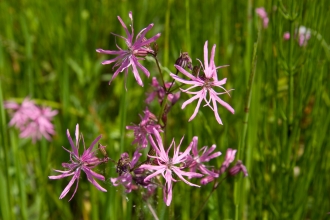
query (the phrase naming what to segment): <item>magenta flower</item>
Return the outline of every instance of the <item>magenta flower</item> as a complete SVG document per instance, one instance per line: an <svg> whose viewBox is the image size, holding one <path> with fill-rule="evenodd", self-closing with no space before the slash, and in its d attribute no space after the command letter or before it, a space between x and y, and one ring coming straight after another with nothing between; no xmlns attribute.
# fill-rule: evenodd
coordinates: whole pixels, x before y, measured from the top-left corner
<svg viewBox="0 0 330 220"><path fill-rule="evenodd" d="M158 132L162 132L161 127L158 123L157 125L157 120L156 116L147 109L144 112L144 116L143 118L140 114L141 120L141 122L137 125L126 126L126 129L135 131L134 132L135 140L131 143L134 144L138 144L141 148L146 148L148 144L148 140L147 137L151 134L153 133L154 129L158 131Z"/></svg>
<svg viewBox="0 0 330 220"><path fill-rule="evenodd" d="M20 105L14 102L5 102L5 108L15 110L9 123L10 126L14 126L20 130L20 138L27 138L31 137L33 143L40 139L44 136L47 140L51 140L51 135L55 135L54 125L50 122L53 118L58 112L57 110L53 110L48 107L40 107L34 104L35 103L27 98Z"/></svg>
<svg viewBox="0 0 330 220"><path fill-rule="evenodd" d="M226 170L233 161L234 161L237 150L236 150L229 148L228 148L226 152L225 159L225 160L222 165L219 171L219 173L220 175L226 171Z"/></svg>
<svg viewBox="0 0 330 220"><path fill-rule="evenodd" d="M163 86L159 84L159 83L156 77L153 77L151 86L154 88L154 91L150 93L149 94L145 101L146 101L147 104L150 104L157 96L159 104L160 103L162 103L165 96L166 92ZM180 92L173 94L168 94L167 98L171 103L172 105L176 103L178 100L180 96ZM168 89L171 87L172 83L168 82L166 83L165 84L165 88Z"/></svg>
<svg viewBox="0 0 330 220"><path fill-rule="evenodd" d="M266 28L268 27L269 19L266 11L264 7L258 7L260 8L256 8L256 10L255 10L257 14L263 21L263 27Z"/></svg>
<svg viewBox="0 0 330 220"><path fill-rule="evenodd" d="M216 178L220 175L219 174L212 171L207 168L203 163L208 161L221 155L221 152L219 151L212 154L216 147L216 145L212 145L209 149L205 146L198 151L197 147L198 141L198 136L194 136L191 144L192 146L192 156L188 155L188 159L187 159L189 166L191 172L196 172L197 169L201 171L204 175L209 175ZM201 155L198 154L202 151Z"/></svg>
<svg viewBox="0 0 330 220"><path fill-rule="evenodd" d="M85 144L82 136L79 135L79 126L77 123L75 133L76 143L74 144L70 134L69 130L67 130L67 136L71 146L72 151L68 150L63 147L66 151L70 153L70 159L71 163L62 163L62 166L68 170L64 171L58 170L53 170L62 174L55 176L49 176L49 179L59 179L70 176L73 176L69 183L62 192L59 198L60 200L66 196L74 182L77 181L75 189L69 201L71 200L77 191L81 170L84 171L87 177L88 181L92 183L97 189L101 191L106 192L107 190L102 187L96 182L94 178L104 181L105 177L91 170L101 163L106 162L100 159L95 156L96 152L93 149L95 145L100 139L101 135L95 139L87 150L85 148ZM78 151L81 138L83 140L84 150L83 154L80 156Z"/></svg>
<svg viewBox="0 0 330 220"><path fill-rule="evenodd" d="M233 167L229 170L229 174L233 176L237 175L239 172L243 172L243 173L245 177L249 175L248 174L246 167L243 165L242 161L238 160L235 166Z"/></svg>
<svg viewBox="0 0 330 220"><path fill-rule="evenodd" d="M220 66L216 67L214 63L214 58L216 45L214 45L211 52L210 63L208 63L208 43L206 40L204 47L204 67L200 61L203 68L204 74L200 75L194 76L181 67L176 65L175 66L179 71L191 80L185 80L172 73L169 75L176 80L184 84L192 85L191 87L185 90L181 89L181 91L194 96L189 99L183 103L182 108L183 109L189 104L198 99L197 105L193 114L188 121L190 121L197 115L202 99L206 102L205 106L209 106L213 111L215 115L216 119L219 124L222 124L218 111L217 102L223 106L232 113L234 113L234 109L227 103L217 96L225 93L229 95L229 91L226 90L223 86L226 82L227 79L225 78L219 81L217 77L217 69L221 68L226 66ZM217 87L226 91L220 93L213 90ZM201 88L201 91L190 91L196 88ZM209 99L207 97L209 93ZM213 106L211 106L211 101L212 103Z"/></svg>
<svg viewBox="0 0 330 220"><path fill-rule="evenodd" d="M151 171L154 170L155 172L146 177L144 181L146 182L160 174L164 177L165 181L166 181L165 186L163 189L164 196L164 200L167 206L169 206L171 202L172 198L172 181L176 182L172 175L173 172L184 182L189 185L199 187L201 187L192 183L191 183L182 177L186 176L190 178L197 177L202 177L203 175L198 173L192 172L187 172L182 170L181 163L185 163L187 156L191 150L191 143L183 153L180 153L180 147L183 137L178 146L179 147L175 147L174 138L171 144L167 151L165 151L162 140L158 131L154 129L154 134L156 141L150 136L149 137L150 142L152 146L156 152L156 156L147 155L151 158L155 158L157 165L153 165L145 164L141 165L140 168ZM174 144L174 154L172 159L168 156L170 149Z"/></svg>
<svg viewBox="0 0 330 220"><path fill-rule="evenodd" d="M117 68L111 79L109 85L115 77L121 72L125 70L125 76L127 76L129 67L132 67L133 73L136 80L140 86L143 86L143 83L141 79L137 67L149 78L150 74L148 70L137 61L142 59L149 54L154 54L155 52L151 49L150 44L155 41L160 37L160 33L157 34L149 39L145 38L146 33L154 26L151 23L148 27L141 30L136 37L135 42L133 42L134 33L133 24L132 12L129 12L129 17L132 23L131 25L131 34L128 29L120 17L118 15L117 17L124 29L127 35L127 38L113 33L112 34L120 38L124 39L126 44L128 48L127 50L122 49L117 44L118 51L107 50L99 49L95 50L99 53L114 55L118 56L110 60L103 61L102 64L110 64L116 62L112 69Z"/></svg>

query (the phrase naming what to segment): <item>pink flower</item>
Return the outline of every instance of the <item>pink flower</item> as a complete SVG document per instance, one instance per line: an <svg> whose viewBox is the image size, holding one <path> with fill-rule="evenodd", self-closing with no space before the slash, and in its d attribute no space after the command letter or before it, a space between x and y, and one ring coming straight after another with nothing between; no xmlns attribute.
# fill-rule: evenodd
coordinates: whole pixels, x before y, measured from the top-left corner
<svg viewBox="0 0 330 220"><path fill-rule="evenodd" d="M311 30L303 26L300 26L299 28L295 30L294 38L298 40L299 46L302 47L307 45L307 43L311 36ZM290 38L290 34L289 32L285 32L283 36L284 40L289 40Z"/></svg>
<svg viewBox="0 0 330 220"><path fill-rule="evenodd" d="M290 33L289 32L285 32L283 35L283 39L285 40L289 40L290 38Z"/></svg>
<svg viewBox="0 0 330 220"><path fill-rule="evenodd" d="M59 198L61 199L65 197L69 191L74 182L77 181L75 189L69 201L71 200L77 191L81 170L84 171L87 176L88 181L92 183L97 189L101 191L106 192L107 190L102 187L96 182L94 178L104 181L105 177L91 170L101 163L106 162L100 159L95 156L96 152L93 149L95 145L100 139L101 135L95 139L87 150L85 148L85 144L83 140L84 152L80 157L78 150L79 150L79 141L84 138L79 135L79 126L77 123L75 134L76 139L76 143L74 144L70 135L69 129L67 132L67 136L71 146L72 152L63 147L66 151L70 153L70 159L71 163L62 163L62 166L68 170L64 171L58 170L53 170L62 174L55 176L49 176L49 179L60 179L69 176L73 176L69 184L65 188L61 194Z"/></svg>
<svg viewBox="0 0 330 220"><path fill-rule="evenodd" d="M211 52L210 63L208 63L208 43L206 40L204 47L204 67L200 60L204 73L205 74L199 75L199 72L196 77L191 74L181 67L176 65L175 66L179 71L191 80L185 80L172 73L169 75L176 80L184 84L192 85L191 87L185 90L181 89L181 91L190 94L195 95L183 103L182 108L183 109L189 104L198 99L197 105L193 114L188 121L190 121L197 115L202 99L206 102L205 106L209 106L214 112L216 119L219 124L223 124L219 116L218 111L217 102L223 106L232 113L234 113L234 109L227 103L217 96L225 93L229 95L229 91L226 90L223 86L226 82L227 79L225 78L219 81L217 77L217 69L225 67L226 66L220 66L216 67L214 63L214 58L216 45L214 45ZM213 89L217 87L224 90L225 92L218 93ZM196 88L201 88L201 91L190 91ZM207 97L209 93L209 99ZM211 106L211 101L212 103L213 106Z"/></svg>
<svg viewBox="0 0 330 220"><path fill-rule="evenodd" d="M138 125L126 126L126 129L135 131L134 132L135 140L131 143L134 144L138 144L141 148L146 148L148 144L148 140L147 137L151 134L153 133L154 129L158 131L158 132L162 132L161 127L158 123L157 125L157 119L155 115L153 114L146 108L147 109L144 111L144 115L143 119L141 115L140 114L141 120L141 121Z"/></svg>
<svg viewBox="0 0 330 220"><path fill-rule="evenodd" d="M165 96L166 92L162 85L159 84L156 77L153 77L151 86L154 88L154 91L150 93L149 94L146 100L145 100L147 104L150 104L157 96L159 104L160 103L162 103ZM176 103L180 96L180 92L173 94L168 94L167 98L171 103L172 105ZM165 84L165 88L168 89L171 87L172 83L168 82L166 83Z"/></svg>
<svg viewBox="0 0 330 220"><path fill-rule="evenodd" d="M300 26L298 30L298 42L300 47L305 46L307 45L307 41L309 40L311 36L311 32L310 29L307 28L303 26Z"/></svg>
<svg viewBox="0 0 330 220"><path fill-rule="evenodd" d="M229 174L233 176L237 175L239 172L243 172L243 173L245 177L249 175L248 174L246 167L243 165L242 161L238 160L235 166L230 169Z"/></svg>
<svg viewBox="0 0 330 220"><path fill-rule="evenodd" d="M225 159L225 160L222 165L219 171L219 173L220 175L226 171L226 170L233 161L234 161L237 150L236 150L229 148L228 148L226 152Z"/></svg>
<svg viewBox="0 0 330 220"><path fill-rule="evenodd" d="M191 172L196 172L197 169L201 171L204 175L209 175L216 178L220 175L208 169L203 163L208 161L221 155L221 152L219 151L212 154L216 147L217 146L213 145L208 150L207 146L205 146L198 151L197 148L198 140L198 136L194 136L191 144L192 146L192 152L193 156L188 155L188 161L189 167ZM202 151L201 155L198 154Z"/></svg>
<svg viewBox="0 0 330 220"><path fill-rule="evenodd" d="M191 152L191 143L183 153L180 153L180 147L183 137L178 146L179 147L175 147L174 138L171 144L167 151L165 151L162 140L158 131L154 129L154 134L156 141L156 143L150 135L149 138L151 145L156 152L156 156L147 155L151 158L155 158L157 165L152 165L144 164L140 166L140 168L152 171L152 170L156 171L145 178L145 182L160 174L164 177L165 181L166 181L165 186L163 189L164 196L164 200L167 206L169 206L171 202L172 198L172 181L176 182L172 175L173 172L184 182L189 185L199 187L201 187L192 183L191 183L182 177L186 176L190 178L197 177L201 177L204 175L193 172L188 172L182 171L182 168L180 166L181 163L185 163L187 155ZM170 149L174 144L174 154L172 159L168 156Z"/></svg>
<svg viewBox="0 0 330 220"><path fill-rule="evenodd" d="M117 37L124 39L128 48L127 50L122 49L117 44L118 51L107 50L99 49L95 50L99 53L114 55L118 56L110 60L103 61L102 64L110 64L116 62L112 69L117 68L111 79L109 85L115 77L121 72L125 70L125 76L127 76L129 67L132 67L133 73L136 80L140 86L143 86L143 83L140 77L137 67L149 78L150 74L148 70L137 61L142 59L149 54L154 54L154 52L149 45L160 37L160 33L157 34L149 39L145 38L146 33L154 26L151 23L148 27L141 30L136 37L135 42L133 42L134 33L133 24L132 12L129 12L129 17L132 23L131 28L131 34L128 29L122 20L119 16L117 17L124 29L127 35L127 38L113 33Z"/></svg>
<svg viewBox="0 0 330 220"><path fill-rule="evenodd" d="M31 137L34 144L38 140L39 140L44 136L47 140L51 140L51 135L55 134L54 126L51 122L52 118L59 112L48 107L40 107L34 104L35 103L27 98L20 105L14 102L6 102L4 107L8 109L12 109L15 111L9 123L10 126L14 126L20 130L20 138L27 138Z"/></svg>
<svg viewBox="0 0 330 220"><path fill-rule="evenodd" d="M267 28L268 27L269 19L266 11L264 7L258 7L260 8L256 8L256 10L255 10L259 17L263 20L263 24L264 28Z"/></svg>

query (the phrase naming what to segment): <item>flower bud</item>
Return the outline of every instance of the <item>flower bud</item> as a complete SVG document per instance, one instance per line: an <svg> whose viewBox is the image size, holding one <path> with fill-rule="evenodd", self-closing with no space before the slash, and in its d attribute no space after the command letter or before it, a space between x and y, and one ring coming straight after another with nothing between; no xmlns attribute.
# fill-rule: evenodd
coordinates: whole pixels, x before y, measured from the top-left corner
<svg viewBox="0 0 330 220"><path fill-rule="evenodd" d="M175 64L182 67L182 68L186 68L186 67L191 70L192 70L192 59L189 57L188 52L185 52L181 53L179 58L176 60Z"/></svg>
<svg viewBox="0 0 330 220"><path fill-rule="evenodd" d="M245 177L248 176L248 173L246 168L240 160L238 160L235 166L230 169L229 174L233 176L237 175L239 172L243 172L243 173Z"/></svg>

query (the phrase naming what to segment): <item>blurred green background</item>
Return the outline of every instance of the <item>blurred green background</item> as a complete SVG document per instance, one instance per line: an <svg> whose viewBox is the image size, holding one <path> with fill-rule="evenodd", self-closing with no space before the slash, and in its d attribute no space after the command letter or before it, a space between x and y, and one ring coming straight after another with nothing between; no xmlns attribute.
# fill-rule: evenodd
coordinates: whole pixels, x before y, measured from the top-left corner
<svg viewBox="0 0 330 220"><path fill-rule="evenodd" d="M124 150L131 154L134 150L132 132L125 129L126 124L139 123L139 116L145 108L144 100L151 80L143 76L145 87L139 87L130 71L127 82L127 93L124 87L124 78L122 73L109 86L108 82L113 72L111 65L102 66L100 62L111 57L97 54L95 48L115 49L115 38L110 32L124 35L124 31L117 19L118 15L129 25L128 11L133 11L135 33L153 22L154 26L147 36L162 33L158 41L160 62L174 72L174 62L184 50L190 53L194 65L198 64L196 58L203 60L203 44L208 40L210 50L212 44L217 44L215 60L217 65L231 65L219 71L218 78L227 78L226 89L234 89L229 97L221 96L237 111L233 115L223 108L218 107L224 126L217 123L211 110L203 108L192 122L187 122L194 109L195 103L181 111L181 103L189 97L182 94L182 98L170 113L166 141L170 142L173 136L177 142L185 134L184 144L189 143L194 135L199 137L199 147L215 144L224 155L210 163L220 168L227 148L239 149L238 158L247 166L249 177L226 178L211 196L198 219L327 219L330 208L330 143L330 81L330 47L330 5L328 0L307 0L269 1L261 0L234 1L214 0L150 1L146 0L132 1L82 0L78 1L4 0L0 2L0 127L0 219L153 219L147 205L152 205L160 219L193 219L212 189L212 184L198 188L179 183L174 186L172 206L168 209L164 204L161 191L146 204L137 191L126 195L123 188L112 186L109 180L101 184L109 191L103 194L88 182L84 174L80 180L79 189L73 200L68 202L69 196L59 201L58 197L71 178L50 181L47 176L54 175L53 169L61 169L61 163L69 161L69 155L61 148L70 146L65 134L68 128L73 136L75 126L78 122L87 146L101 133L101 144L106 145L109 156L117 161ZM51 142L43 140L34 144L28 139L19 139L17 129L8 128L9 115L3 108L3 100L21 101L28 96L38 104L50 106L60 112L54 119L56 134ZM305 47L300 47L295 39L283 41L283 33L289 30L293 36L296 28L302 25L310 29L312 36ZM244 124L250 73L255 71L248 122ZM264 6L270 19L268 28L261 28L261 19L256 16L255 8ZM106 178L117 176L114 164L109 163L105 169L97 172L106 172ZM152 62L143 61L153 76L158 76L156 65ZM254 45L258 38L258 28L260 31L256 56L252 56ZM149 108L158 113L159 108L155 102ZM256 68L252 65L253 57L257 59ZM124 46L123 42L117 38L117 44Z"/></svg>

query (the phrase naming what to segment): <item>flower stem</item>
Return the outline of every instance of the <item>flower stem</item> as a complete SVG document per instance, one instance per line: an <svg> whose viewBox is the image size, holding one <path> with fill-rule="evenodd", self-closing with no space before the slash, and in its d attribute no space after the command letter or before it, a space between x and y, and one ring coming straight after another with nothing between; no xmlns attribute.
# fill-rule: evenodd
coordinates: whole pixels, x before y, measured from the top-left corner
<svg viewBox="0 0 330 220"><path fill-rule="evenodd" d="M164 77L162 73L158 59L155 55L154 58L156 62L157 67L161 78L162 84L162 85L165 91L165 84Z"/></svg>
<svg viewBox="0 0 330 220"><path fill-rule="evenodd" d="M241 160L242 160L245 154L245 148L247 144L246 137L248 127L249 117L249 112L252 94L252 88L254 81L256 68L257 60L257 48L260 35L260 31L261 27L259 24L258 31L258 35L257 40L254 44L254 48L253 52L252 63L247 90L246 97L246 103L244 109L245 116L244 117L243 123L242 134L240 142L238 149L238 154L237 158ZM236 220L240 219L240 211L239 207L241 198L242 198L241 194L241 190L242 184L243 181L241 176L239 176L236 180L234 185L235 189L235 195L234 199L235 207L235 218Z"/></svg>

